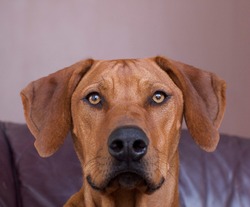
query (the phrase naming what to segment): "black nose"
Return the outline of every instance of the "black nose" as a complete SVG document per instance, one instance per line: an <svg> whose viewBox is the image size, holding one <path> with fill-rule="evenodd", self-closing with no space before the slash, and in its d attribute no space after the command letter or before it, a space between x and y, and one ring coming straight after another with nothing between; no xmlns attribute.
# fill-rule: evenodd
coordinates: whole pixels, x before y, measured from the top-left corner
<svg viewBox="0 0 250 207"><path fill-rule="evenodd" d="M118 128L112 132L108 140L108 145L109 153L115 158L120 161L132 160L137 161L135 160L139 160L146 154L149 141L145 133L140 128L136 127L131 127L125 126L127 127L122 127Z"/></svg>

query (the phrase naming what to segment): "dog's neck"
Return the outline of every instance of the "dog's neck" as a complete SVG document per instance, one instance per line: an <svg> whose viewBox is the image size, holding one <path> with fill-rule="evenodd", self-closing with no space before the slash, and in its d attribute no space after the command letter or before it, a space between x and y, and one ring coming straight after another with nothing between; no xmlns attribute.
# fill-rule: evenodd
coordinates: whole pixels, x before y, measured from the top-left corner
<svg viewBox="0 0 250 207"><path fill-rule="evenodd" d="M109 196L108 196L103 199L107 199L110 201L108 202L103 202L105 203L109 203L110 206L115 207L128 207L142 206L144 205L141 205L142 198L141 200L142 195L143 194L135 190L119 190L117 191Z"/></svg>
<svg viewBox="0 0 250 207"><path fill-rule="evenodd" d="M145 194L135 190L133 191L126 191L124 190L118 191L111 196L110 199L112 202L112 207L162 207L166 206L167 207L173 207L178 206L178 194L177 185L173 188L167 185L169 184L165 183L160 190L156 191L154 194L150 195ZM161 202L158 201L160 200Z"/></svg>

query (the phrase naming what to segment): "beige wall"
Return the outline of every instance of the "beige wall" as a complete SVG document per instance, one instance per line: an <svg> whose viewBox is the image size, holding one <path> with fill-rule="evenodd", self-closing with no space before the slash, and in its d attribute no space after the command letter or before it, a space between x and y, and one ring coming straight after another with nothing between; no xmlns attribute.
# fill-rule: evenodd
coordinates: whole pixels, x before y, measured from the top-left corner
<svg viewBox="0 0 250 207"><path fill-rule="evenodd" d="M128 0L124 1L110 0L23 0L0 0L0 119L18 122L24 122L19 92L28 82L71 64L83 58L90 57L102 59L145 57L161 54L215 72L227 81L228 87L228 105L224 121L221 128L222 132L250 137L250 99L249 95L250 87L250 69L250 0L244 0L191 0L187 1L173 0Z"/></svg>

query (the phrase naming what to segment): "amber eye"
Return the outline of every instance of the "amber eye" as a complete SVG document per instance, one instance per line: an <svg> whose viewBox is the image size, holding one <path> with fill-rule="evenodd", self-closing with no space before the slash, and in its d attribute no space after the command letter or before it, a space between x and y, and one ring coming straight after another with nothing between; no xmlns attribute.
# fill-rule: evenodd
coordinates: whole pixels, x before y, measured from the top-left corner
<svg viewBox="0 0 250 207"><path fill-rule="evenodd" d="M163 103L165 100L167 96L164 92L158 91L156 92L155 93L152 98L152 100L155 102L153 103L159 104Z"/></svg>
<svg viewBox="0 0 250 207"><path fill-rule="evenodd" d="M93 105L99 105L97 104L101 103L101 98L99 94L95 92L94 93L90 93L87 97L88 102Z"/></svg>

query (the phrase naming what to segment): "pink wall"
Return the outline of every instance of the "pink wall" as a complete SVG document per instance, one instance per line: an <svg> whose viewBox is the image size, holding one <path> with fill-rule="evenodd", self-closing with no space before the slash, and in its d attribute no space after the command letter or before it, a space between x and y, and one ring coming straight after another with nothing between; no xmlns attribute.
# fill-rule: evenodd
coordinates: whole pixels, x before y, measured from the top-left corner
<svg viewBox="0 0 250 207"><path fill-rule="evenodd" d="M0 93L0 120L5 120L19 122L24 122L19 92L28 82L71 64L83 58L90 57L102 59L145 57L159 55L165 55L216 73L226 80L228 85L228 105L224 121L221 128L222 132L250 137L249 119L250 115L250 83L248 79L250 75L250 0L221 0L201 1L193 0L185 1L163 0L128 0L124 1L110 0L103 1L93 0L60 0L48 1L20 0L18 1L1 1L0 12Z"/></svg>

